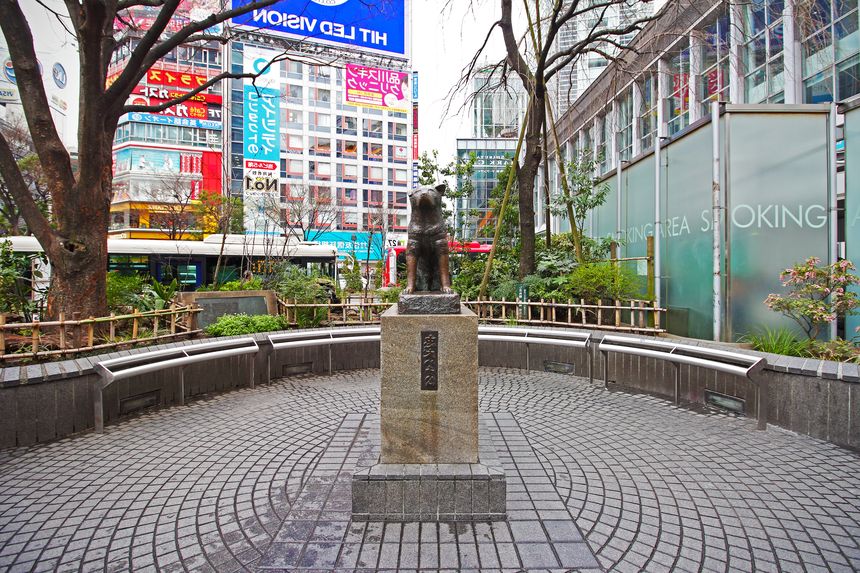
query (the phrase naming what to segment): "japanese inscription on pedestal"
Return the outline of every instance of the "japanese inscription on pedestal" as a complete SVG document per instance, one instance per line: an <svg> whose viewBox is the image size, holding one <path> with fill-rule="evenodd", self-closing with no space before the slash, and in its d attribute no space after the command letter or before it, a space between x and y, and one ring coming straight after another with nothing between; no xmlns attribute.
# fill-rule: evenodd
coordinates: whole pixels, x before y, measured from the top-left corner
<svg viewBox="0 0 860 573"><path fill-rule="evenodd" d="M421 331L421 346L420 350L421 368L421 390L427 390L434 391L438 390L438 341L439 335L438 331Z"/></svg>

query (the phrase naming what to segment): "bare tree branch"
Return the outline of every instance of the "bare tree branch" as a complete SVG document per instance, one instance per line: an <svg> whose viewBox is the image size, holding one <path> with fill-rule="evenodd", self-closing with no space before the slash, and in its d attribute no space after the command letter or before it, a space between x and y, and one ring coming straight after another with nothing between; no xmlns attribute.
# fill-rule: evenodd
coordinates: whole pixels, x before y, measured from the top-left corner
<svg viewBox="0 0 860 573"><path fill-rule="evenodd" d="M35 201L18 167L17 163L4 134L0 131L0 171L9 190L13 196L21 212L25 218L31 230L46 250L53 248L56 243L57 235Z"/></svg>

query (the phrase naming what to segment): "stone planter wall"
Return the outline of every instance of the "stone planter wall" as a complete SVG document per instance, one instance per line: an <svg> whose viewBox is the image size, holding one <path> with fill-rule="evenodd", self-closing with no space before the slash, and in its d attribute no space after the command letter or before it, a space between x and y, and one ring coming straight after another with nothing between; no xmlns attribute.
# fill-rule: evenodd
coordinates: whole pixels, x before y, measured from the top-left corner
<svg viewBox="0 0 860 573"><path fill-rule="evenodd" d="M44 443L93 428L92 386L98 379L91 364L108 358L179 345L184 342L38 365L0 369L0 448ZM860 450L860 369L858 365L764 354L770 363L764 374L768 395L766 404L768 423L844 446ZM247 387L249 365L253 359L256 385L267 382L266 369L270 368L272 377L328 372L330 362L334 371L379 367L379 343L360 343L337 345L330 354L326 346L285 350L272 354L265 334L254 335L261 349L257 356L225 358L191 366L185 371L186 398ZM478 347L480 365L562 372L587 377L587 355L584 350L534 345L527 351L523 343L481 342ZM106 425L149 403L167 407L178 403L176 372L167 370L114 383L104 391ZM648 393L672 399L674 367L662 361L612 354L608 363L610 388ZM681 402L703 403L706 389L746 400L746 412L755 412L755 392L749 381L704 369L681 367ZM603 363L593 344L595 384L603 385ZM716 346L712 343L687 339L683 343ZM594 331L595 340L603 333Z"/></svg>

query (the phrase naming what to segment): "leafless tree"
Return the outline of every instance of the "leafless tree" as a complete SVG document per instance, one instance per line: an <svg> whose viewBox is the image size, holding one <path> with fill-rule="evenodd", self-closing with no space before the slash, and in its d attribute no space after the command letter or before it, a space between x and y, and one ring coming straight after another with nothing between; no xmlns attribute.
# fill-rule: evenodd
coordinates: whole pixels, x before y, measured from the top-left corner
<svg viewBox="0 0 860 573"><path fill-rule="evenodd" d="M156 105L128 105L127 98L153 65L176 48L209 41L226 42L227 36L210 33L214 26L256 9L273 4L276 0L260 0L232 9L226 0L215 0L221 8L198 20L174 19L181 0L65 0L65 13L56 10L53 14L75 39L78 47L80 68L80 85L78 142L79 170L73 170L70 156L58 134L52 118L36 55L31 26L16 0L0 0L0 26L9 49L24 112L34 147L43 167L46 184L52 200L53 222L45 215L32 195L6 137L0 133L0 172L30 230L38 239L52 265L54 285L48 300L48 314L80 312L85 315L106 315L105 270L107 266L107 233L112 192L112 142L120 116L130 112L158 112L190 98L226 78L253 77L257 74L224 72L216 75L182 96ZM120 49L125 53L124 67L108 83L107 70ZM137 25L129 10L146 6L152 15L142 27ZM140 31L132 43L130 34L115 34L115 22Z"/></svg>
<svg viewBox="0 0 860 573"><path fill-rule="evenodd" d="M496 89L507 84L512 73L517 76L529 95L529 101L523 136L523 151L518 160L517 172L520 243L519 277L535 272L535 224L534 201L535 181L543 156L543 146L549 143L542 138L544 119L554 122L548 87L549 82L585 55L591 53L599 54L610 60L617 59L627 48L622 40L656 18L670 17L681 0L671 0L658 14L636 18L620 24L610 24L607 16L613 11L634 5L634 0L525 0L526 33L518 36L513 19L512 0L500 0L501 18L491 24L483 43L464 70L455 90L471 90L478 72L486 73L488 67L482 64L484 51L498 28L506 49L506 58L490 66L492 76L498 79L494 82L484 82L481 89ZM588 23L570 46L563 49L557 40L562 29L582 20ZM466 102L480 93L472 91Z"/></svg>

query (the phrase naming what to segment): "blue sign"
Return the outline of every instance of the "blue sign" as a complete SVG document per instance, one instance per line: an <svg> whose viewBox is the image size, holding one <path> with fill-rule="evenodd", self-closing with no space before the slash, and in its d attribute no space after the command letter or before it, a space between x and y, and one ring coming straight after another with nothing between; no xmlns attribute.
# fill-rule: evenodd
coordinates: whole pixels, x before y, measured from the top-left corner
<svg viewBox="0 0 860 573"><path fill-rule="evenodd" d="M271 33L325 43L345 45L400 55L406 55L405 20L405 0L282 0L272 5L255 10L233 19L235 25L258 29ZM251 4L256 0L233 0L233 9Z"/></svg>
<svg viewBox="0 0 860 573"><path fill-rule="evenodd" d="M221 122L208 120L204 120L189 118L184 118L146 113L133 112L125 115L128 121L185 127L192 127L211 130L221 130L222 126Z"/></svg>
<svg viewBox="0 0 860 573"><path fill-rule="evenodd" d="M52 76L55 83L60 89L64 89L67 84L67 74L63 66L57 61L52 68Z"/></svg>
<svg viewBox="0 0 860 573"><path fill-rule="evenodd" d="M13 65L11 60L7 59L4 63L4 72L5 76L10 83L16 84L16 77Z"/></svg>
<svg viewBox="0 0 860 573"><path fill-rule="evenodd" d="M279 134L280 126L279 99L280 95L279 90L273 88L259 87L247 83L244 87L244 98L243 117L244 121L243 150L245 161L252 160L271 162L275 164L275 170L278 166L280 158L280 143Z"/></svg>
<svg viewBox="0 0 860 573"><path fill-rule="evenodd" d="M413 103L417 102L418 100L418 72L414 70L413 75L413 93L412 97Z"/></svg>
<svg viewBox="0 0 860 573"><path fill-rule="evenodd" d="M320 233L313 237L313 241L332 246L338 249L338 258L343 259L349 256L354 256L357 260L362 262L382 260L384 255L384 234L380 232L374 233L371 239L369 232L332 231ZM371 243L368 257L368 241Z"/></svg>

